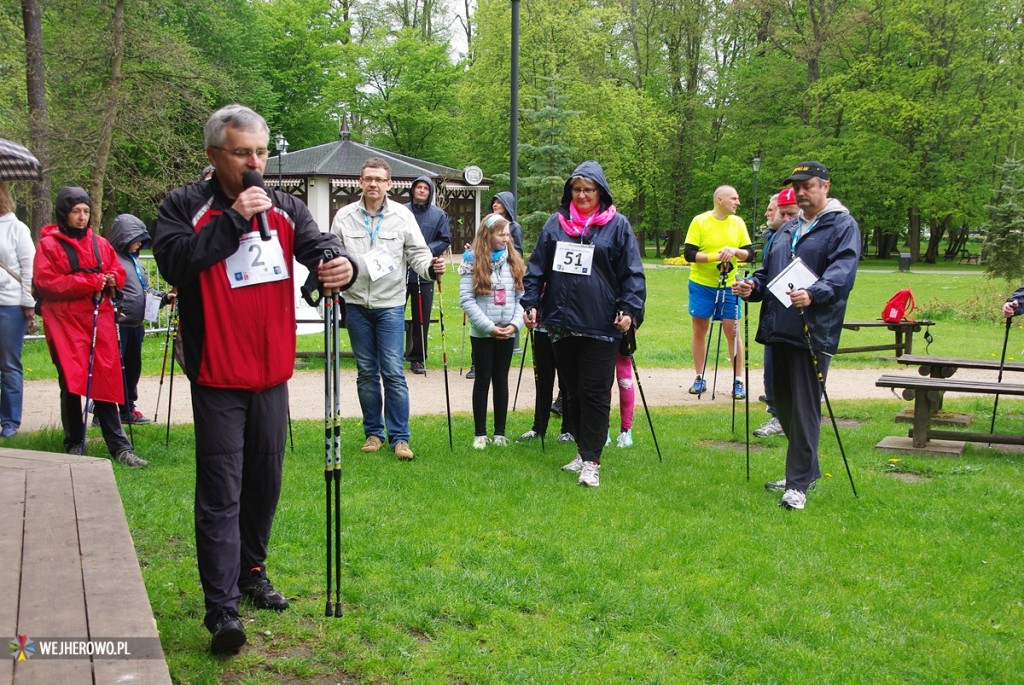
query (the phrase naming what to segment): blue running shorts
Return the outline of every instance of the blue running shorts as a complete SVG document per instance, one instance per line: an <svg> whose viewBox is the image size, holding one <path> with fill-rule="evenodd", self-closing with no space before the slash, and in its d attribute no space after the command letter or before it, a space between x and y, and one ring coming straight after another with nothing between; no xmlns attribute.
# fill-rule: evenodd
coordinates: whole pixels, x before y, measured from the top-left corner
<svg viewBox="0 0 1024 685"><path fill-rule="evenodd" d="M714 320L742 320L742 310L740 298L733 295L730 288L721 289L702 285L690 280L688 284L689 300L688 310L691 317L705 319L710 318L714 310ZM716 308L716 295L718 299Z"/></svg>

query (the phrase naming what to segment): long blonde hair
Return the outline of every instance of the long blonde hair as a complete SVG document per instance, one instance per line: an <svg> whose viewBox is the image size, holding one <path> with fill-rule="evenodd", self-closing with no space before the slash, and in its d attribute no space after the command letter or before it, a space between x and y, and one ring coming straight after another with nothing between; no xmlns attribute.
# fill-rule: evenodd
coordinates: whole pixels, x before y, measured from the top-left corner
<svg viewBox="0 0 1024 685"><path fill-rule="evenodd" d="M486 295L491 293L493 288L492 279L492 237L511 224L506 218L496 212L487 215L480 221L472 246L474 261L473 274L474 292L479 295ZM525 272L525 264L510 240L507 246L507 260L513 276L515 289L519 291L523 290L523 279Z"/></svg>
<svg viewBox="0 0 1024 685"><path fill-rule="evenodd" d="M16 207L15 203L6 182L0 180L0 216L10 213L15 211Z"/></svg>

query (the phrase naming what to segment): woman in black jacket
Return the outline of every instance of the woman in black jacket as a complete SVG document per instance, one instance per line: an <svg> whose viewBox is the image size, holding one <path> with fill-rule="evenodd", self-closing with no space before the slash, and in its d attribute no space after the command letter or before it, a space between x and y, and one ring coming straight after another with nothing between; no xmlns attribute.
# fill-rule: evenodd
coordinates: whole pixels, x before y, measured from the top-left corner
<svg viewBox="0 0 1024 685"><path fill-rule="evenodd" d="M646 300L645 278L637 242L629 221L616 211L604 173L597 161L584 161L565 183L561 205L544 226L529 259L522 305L530 328L542 319L552 341L565 405L577 429L578 455L562 469L580 474L578 484L591 487L599 486L600 457L608 434L611 388L615 374L615 364L622 334L631 329Z"/></svg>

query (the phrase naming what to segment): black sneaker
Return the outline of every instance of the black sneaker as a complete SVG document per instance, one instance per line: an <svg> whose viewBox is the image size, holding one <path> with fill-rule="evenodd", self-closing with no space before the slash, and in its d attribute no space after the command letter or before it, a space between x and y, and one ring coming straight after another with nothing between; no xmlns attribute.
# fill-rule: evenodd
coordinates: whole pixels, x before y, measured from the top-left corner
<svg viewBox="0 0 1024 685"><path fill-rule="evenodd" d="M561 417L563 412L563 398L560 392L553 403L551 407L551 412Z"/></svg>
<svg viewBox="0 0 1024 685"><path fill-rule="evenodd" d="M215 613L211 621L209 618L206 625L212 634L210 649L214 655L235 654L246 642L246 634L236 611L229 608L222 608Z"/></svg>
<svg viewBox="0 0 1024 685"><path fill-rule="evenodd" d="M426 371L424 363L421 361L412 361L411 364L411 372L415 374L421 375L425 375Z"/></svg>
<svg viewBox="0 0 1024 685"><path fill-rule="evenodd" d="M288 608L289 604L285 597L275 589L267 577L262 567L253 567L248 577L243 577L238 584L241 594L251 602L257 609L272 609L276 611L282 611Z"/></svg>
<svg viewBox="0 0 1024 685"><path fill-rule="evenodd" d="M465 378L470 379L474 379L476 375L475 369L475 365L471 365L465 376Z"/></svg>

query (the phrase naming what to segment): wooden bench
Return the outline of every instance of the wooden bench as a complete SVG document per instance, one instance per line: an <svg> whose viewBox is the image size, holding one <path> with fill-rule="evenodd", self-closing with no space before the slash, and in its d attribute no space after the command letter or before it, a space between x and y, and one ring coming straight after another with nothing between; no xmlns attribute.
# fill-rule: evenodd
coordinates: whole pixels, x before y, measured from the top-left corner
<svg viewBox="0 0 1024 685"><path fill-rule="evenodd" d="M843 329L857 331L862 329L883 328L894 332L894 342L889 344L839 348L836 353L846 353L893 350L897 358L903 355L910 355L913 350L913 338L915 333L921 331L923 327L928 327L934 325L934 321L926 320L915 321L907 320L896 323L891 323L880 320L872 321L854 321L844 322Z"/></svg>
<svg viewBox="0 0 1024 685"><path fill-rule="evenodd" d="M38 646L34 655L21 662L9 657L0 670L0 683L172 683L109 459L0 448L0 588L0 631L8 641L24 634ZM48 658L41 653L41 641L54 639L126 641L131 648L131 658Z"/></svg>
<svg viewBox="0 0 1024 685"><path fill-rule="evenodd" d="M958 264L979 264L980 255L972 253L965 248L959 251L959 257Z"/></svg>
<svg viewBox="0 0 1024 685"><path fill-rule="evenodd" d="M956 392L991 395L1024 396L1024 384L1017 384L898 375L883 375L876 382L876 386L902 390L902 398L914 401L913 427L908 434L915 450L924 450L932 440L937 440L1024 445L1024 436L995 434L963 431L932 430L932 405L946 392Z"/></svg>
<svg viewBox="0 0 1024 685"><path fill-rule="evenodd" d="M952 377L958 369L986 370L997 372L1000 367L1000 363L994 360L940 357L921 355L906 354L898 357L896 361L901 364L918 367L918 372L923 376L939 379ZM1024 372L1024 363L1016 362L1006 362L1002 365L1004 372ZM942 408L943 394L938 392L938 396L933 398L932 413L934 417Z"/></svg>

